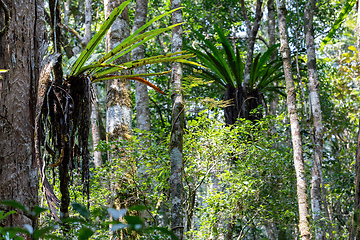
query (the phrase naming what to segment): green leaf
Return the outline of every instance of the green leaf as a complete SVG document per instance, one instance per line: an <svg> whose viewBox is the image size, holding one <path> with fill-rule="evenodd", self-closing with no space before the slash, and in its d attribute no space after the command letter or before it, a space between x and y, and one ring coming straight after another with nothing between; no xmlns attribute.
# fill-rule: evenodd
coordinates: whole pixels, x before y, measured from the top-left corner
<svg viewBox="0 0 360 240"><path fill-rule="evenodd" d="M28 208L21 204L15 201L9 200L2 200L4 201L0 201L0 204L3 205L16 208L21 210L27 213L29 212Z"/></svg>
<svg viewBox="0 0 360 240"><path fill-rule="evenodd" d="M332 40L335 33L345 19L349 13L353 8L353 7L357 1L355 0L348 0L341 11L333 26L330 31L327 35L323 40L321 44L320 50L322 51L324 47L328 42Z"/></svg>
<svg viewBox="0 0 360 240"><path fill-rule="evenodd" d="M82 227L79 231L78 240L86 240L90 238L94 233L94 231L89 228L85 227Z"/></svg>
<svg viewBox="0 0 360 240"><path fill-rule="evenodd" d="M75 62L73 67L70 73L70 75L77 75L77 73L86 62L95 49L101 41L108 31L113 23L131 1L132 0L128 0L128 1L123 2L120 6L114 9L105 22L101 25L100 29L90 41L86 47L82 52L76 62Z"/></svg>
<svg viewBox="0 0 360 240"><path fill-rule="evenodd" d="M54 229L54 226L49 226L39 229L37 229L35 230L33 235L33 239L36 240L42 237L47 233L51 233Z"/></svg>
<svg viewBox="0 0 360 240"><path fill-rule="evenodd" d="M75 202L71 204L74 210L76 211L82 216L87 219L90 218L90 213L86 207L83 205Z"/></svg>
<svg viewBox="0 0 360 240"><path fill-rule="evenodd" d="M49 209L38 207L40 206L35 206L34 209L35 216L36 216L42 213L43 212L47 211Z"/></svg>
<svg viewBox="0 0 360 240"><path fill-rule="evenodd" d="M177 236L171 231L166 228L162 227L149 227L144 231L148 232L159 231L166 235L170 236L172 240L179 240Z"/></svg>
<svg viewBox="0 0 360 240"><path fill-rule="evenodd" d="M143 205L138 205L136 206L131 207L130 206L129 211L141 211L149 209L145 206Z"/></svg>
<svg viewBox="0 0 360 240"><path fill-rule="evenodd" d="M183 24L184 23L180 23L164 28L156 29L142 34L137 36L132 35L127 38L98 61L98 63L101 63L107 61L108 63L112 62L122 56L139 46L150 39L155 37L159 35L159 34L169 30L175 27ZM138 43L136 44L134 46L134 43ZM123 50L128 49L125 51Z"/></svg>
<svg viewBox="0 0 360 240"><path fill-rule="evenodd" d="M124 218L129 225L133 228L134 228L135 230L137 225L141 225L142 227L143 222L139 217L135 216L133 216L125 215Z"/></svg>
<svg viewBox="0 0 360 240"><path fill-rule="evenodd" d="M154 73L145 73L141 74L123 75L111 75L100 78L92 78L92 80L91 82L93 83L101 81L109 80L114 79L130 78L137 77L156 76L167 74L171 72L171 70L169 71L160 72Z"/></svg>
<svg viewBox="0 0 360 240"><path fill-rule="evenodd" d="M10 211L4 214L4 211L0 211L0 220L4 219L8 216L12 214L15 214L16 212L17 211L14 210Z"/></svg>
<svg viewBox="0 0 360 240"><path fill-rule="evenodd" d="M65 218L61 219L61 222L66 223L85 223L87 222L83 219L75 217L68 217L70 218Z"/></svg>

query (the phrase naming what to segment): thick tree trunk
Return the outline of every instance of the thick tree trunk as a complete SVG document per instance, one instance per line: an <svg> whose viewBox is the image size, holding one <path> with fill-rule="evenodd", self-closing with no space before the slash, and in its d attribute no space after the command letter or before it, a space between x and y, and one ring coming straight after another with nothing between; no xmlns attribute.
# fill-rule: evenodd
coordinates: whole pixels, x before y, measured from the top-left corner
<svg viewBox="0 0 360 240"><path fill-rule="evenodd" d="M172 68L171 84L172 90L172 126L170 144L170 151L171 171L170 175L171 207L171 228L179 239L183 239L184 226L183 219L183 207L182 203L183 199L183 138L184 129L184 102L181 84L183 73L182 65L179 63L173 63ZM172 52L182 51L182 36L183 32L182 25L172 29L172 41L171 39ZM182 10L177 10L172 15L172 24L182 23ZM171 0L171 8L173 9L181 7L181 0Z"/></svg>
<svg viewBox="0 0 360 240"><path fill-rule="evenodd" d="M287 103L290 121L292 140L294 155L294 164L296 173L297 185L297 190L299 213L299 228L302 240L310 239L310 229L308 217L307 192L303 157L302 152L302 147L300 131L299 122L296 110L296 95L292 71L291 68L291 61L290 50L288 42L288 36L286 24L286 11L285 2L282 0L276 0L278 17L281 48L281 53L283 60L284 69L287 93Z"/></svg>
<svg viewBox="0 0 360 240"><path fill-rule="evenodd" d="M39 74L40 64L47 46L45 42L44 35L46 31L44 23L44 3L40 0L31 0L27 1L17 0L7 1L1 0L6 5L5 7L11 17L9 24L8 32L0 32L0 69L6 69L10 71L1 75L0 82L0 174L0 200L13 200L17 201L31 209L38 204L38 181L37 166L34 155L34 144L33 140L36 102L36 90ZM17 214L9 216L5 220L1 222L1 226L22 226L25 224L29 224L35 227L37 223L37 219L27 215L17 209ZM3 18L4 9L0 6L0 28L6 25ZM3 205L0 209L3 210Z"/></svg>
<svg viewBox="0 0 360 240"><path fill-rule="evenodd" d="M307 52L307 68L309 80L309 94L312 113L314 130L313 137L314 141L313 158L311 189L311 203L313 220L315 224L315 239L325 239L326 233L324 226L324 221L320 219L324 215L329 218L326 199L326 193L324 188L322 170L323 148L323 137L322 114L320 102L318 74L316 64L315 46L313 28L313 18L316 0L309 0L305 7L304 20L305 39ZM332 240L332 231L330 227L330 237ZM321 204L323 201L323 208L321 208Z"/></svg>
<svg viewBox="0 0 360 240"><path fill-rule="evenodd" d="M355 168L356 175L355 182L355 196L354 211L353 224L351 233L350 238L351 240L356 239L360 239L360 223L359 225L360 219L360 167L360 120L359 122L359 127L357 141L356 155ZM357 41L358 59L360 59L360 4L358 4L357 26L356 30L357 32Z"/></svg>

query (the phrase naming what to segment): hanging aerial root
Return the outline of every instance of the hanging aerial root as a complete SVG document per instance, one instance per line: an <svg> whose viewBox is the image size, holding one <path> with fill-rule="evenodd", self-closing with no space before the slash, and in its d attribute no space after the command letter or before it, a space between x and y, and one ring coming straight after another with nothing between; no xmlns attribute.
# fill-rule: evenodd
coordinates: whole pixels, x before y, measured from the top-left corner
<svg viewBox="0 0 360 240"><path fill-rule="evenodd" d="M41 135L41 119L42 111L48 90L51 86L52 82L51 83L50 76L51 72L58 60L61 55L59 54L52 54L45 58L43 62L43 68L40 74L38 89L37 94L37 98L35 126L34 141L35 139L35 156L38 167L41 180L42 184L45 194L50 210L51 214L55 219L56 221L60 221L60 220L56 213L56 207L59 207L60 202L54 193L52 187L48 181L45 174L45 167L42 161L41 156L41 141L40 143Z"/></svg>
<svg viewBox="0 0 360 240"><path fill-rule="evenodd" d="M5 26L0 31L0 37L1 37L6 34L9 27L10 18L9 13L9 12L8 8L3 0L0 0L0 8L3 9L4 13Z"/></svg>

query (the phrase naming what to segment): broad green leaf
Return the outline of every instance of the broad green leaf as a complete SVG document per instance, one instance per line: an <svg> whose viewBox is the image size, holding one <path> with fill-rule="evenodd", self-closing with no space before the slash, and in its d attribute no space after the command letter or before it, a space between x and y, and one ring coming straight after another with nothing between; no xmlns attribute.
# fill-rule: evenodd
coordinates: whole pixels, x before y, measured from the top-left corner
<svg viewBox="0 0 360 240"><path fill-rule="evenodd" d="M79 233L78 240L86 240L90 238L94 233L95 232L91 229L86 227L82 227L79 231Z"/></svg>
<svg viewBox="0 0 360 240"><path fill-rule="evenodd" d="M75 202L71 204L74 210L76 211L82 216L87 219L90 217L90 213L86 207L83 205Z"/></svg>
<svg viewBox="0 0 360 240"><path fill-rule="evenodd" d="M15 201L7 200L2 200L4 201L0 201L0 205L5 205L7 206L16 208L21 210L27 213L29 212L28 208L25 206Z"/></svg>

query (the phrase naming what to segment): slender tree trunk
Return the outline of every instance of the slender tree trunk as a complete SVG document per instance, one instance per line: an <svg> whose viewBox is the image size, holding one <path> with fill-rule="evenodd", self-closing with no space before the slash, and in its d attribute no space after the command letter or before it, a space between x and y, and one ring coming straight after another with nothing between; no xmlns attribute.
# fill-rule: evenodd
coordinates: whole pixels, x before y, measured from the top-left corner
<svg viewBox="0 0 360 240"><path fill-rule="evenodd" d="M314 133L314 152L313 158L314 160L312 170L311 193L311 201L313 220L315 223L315 239L325 239L326 235L324 225L324 221L320 220L324 214L324 212L330 223L328 208L327 209L326 193L324 187L322 170L323 148L323 137L322 114L320 102L318 74L316 66L315 44L314 40L313 23L313 17L315 9L316 0L309 0L305 7L304 20L305 39L307 52L307 68L309 80L309 96L313 119ZM331 227L329 233L332 240L332 230ZM321 209L321 202L323 202L323 209Z"/></svg>
<svg viewBox="0 0 360 240"><path fill-rule="evenodd" d="M356 239L360 239L360 223L359 225L360 217L360 165L360 120L359 122L359 127L357 141L356 155L355 168L356 175L355 182L355 196L354 211L353 224L351 233L350 238L351 240ZM358 4L357 26L356 31L357 29L357 41L358 59L360 59L360 4Z"/></svg>
<svg viewBox="0 0 360 240"><path fill-rule="evenodd" d="M170 144L170 151L171 171L170 175L171 199L171 228L179 239L183 239L184 226L183 219L183 207L182 203L183 199L183 137L184 130L184 102L181 84L183 73L182 65L179 63L172 63L172 70L171 82L172 92L172 126ZM172 29L172 41L171 39L172 52L182 51L182 36L183 32L182 25ZM172 24L182 23L182 10L177 10L172 15ZM173 9L181 7L181 0L171 0L171 8Z"/></svg>
<svg viewBox="0 0 360 240"><path fill-rule="evenodd" d="M135 96L136 108L136 112L137 128L144 131L150 131L150 120L149 99L147 86L141 83L136 81L135 84L136 92ZM148 0L136 0L136 8L134 22L132 30L132 34L136 31L146 23L147 12L148 8ZM132 60L138 60L144 58L145 54L145 48L143 44L132 51ZM142 66L134 69L134 74L139 74L146 73L146 66ZM148 145L145 141L143 145Z"/></svg>
<svg viewBox="0 0 360 240"><path fill-rule="evenodd" d="M268 0L267 6L268 12L268 28L269 42L269 46L271 46L275 44L276 42L276 29L275 14L276 16L274 0ZM277 104L278 100L277 96L275 95L273 99L270 102L270 112L269 110L270 115L276 115ZM277 57L277 50L274 50L274 51L271 56L271 60L275 60ZM274 85L277 86L277 84L275 81Z"/></svg>
<svg viewBox="0 0 360 240"><path fill-rule="evenodd" d="M141 130L150 131L150 119L149 100L147 86L141 83L136 81L135 84L136 92L135 99L136 103L136 107L137 127ZM148 0L136 0L136 6L135 17L133 26L132 31L133 33L146 23L147 12L148 8ZM132 56L133 60L138 60L144 58L145 52L144 45L142 45L132 51ZM146 73L146 67L142 66L134 69L134 74Z"/></svg>
<svg viewBox="0 0 360 240"><path fill-rule="evenodd" d="M91 107L92 107L91 118L92 138L93 142L94 162L95 167L99 167L102 165L102 161L101 152L95 150L97 146L101 139L100 133L100 129L99 125L101 124L101 117L99 113L99 107L98 92L97 85L93 83L93 99Z"/></svg>
<svg viewBox="0 0 360 240"><path fill-rule="evenodd" d="M94 159L94 163L95 167L98 167L102 165L102 163L101 152L95 150L100 140L100 129L99 127L100 121L98 97L98 92L96 84L93 84L93 97L91 107L91 126L93 145ZM91 39L91 34L92 12L92 0L85 0L85 34L82 41L82 45L84 48L88 44Z"/></svg>
<svg viewBox="0 0 360 240"><path fill-rule="evenodd" d="M65 25L68 25L69 24L69 20L70 6L71 2L70 4L70 0L65 0L67 1L63 1L64 7L64 21Z"/></svg>
<svg viewBox="0 0 360 240"><path fill-rule="evenodd" d="M86 46L89 42L91 38L91 32L92 14L92 0L85 0L85 34L83 38L84 45Z"/></svg>
<svg viewBox="0 0 360 240"><path fill-rule="evenodd" d="M46 32L44 16L44 4L42 0L30 0L28 1L16 0L7 1L1 0L0 5L4 5L0 8L0 25L2 29L6 24L3 17L6 11L10 17L8 30L0 32L0 69L7 69L9 72L1 74L0 83L0 176L0 200L13 200L17 201L31 209L38 204L38 179L37 166L34 154L34 143L33 139L36 101L36 92L39 75L39 71L41 67L41 61L47 48L44 36L45 31ZM17 214L11 215L1 222L1 226L18 226L22 227L25 224L31 224L34 228L37 224L37 218L25 214L21 211L17 209ZM0 206L0 210L4 210L3 206Z"/></svg>
<svg viewBox="0 0 360 240"><path fill-rule="evenodd" d="M310 229L308 217L307 192L303 157L302 152L302 147L300 131L299 122L296 110L296 95L292 71L291 68L291 61L290 50L288 42L288 36L286 24L286 11L285 2L282 0L276 0L278 17L281 48L281 52L283 60L284 69L287 93L287 103L290 121L292 140L294 155L294 164L296 173L297 185L297 191L299 211L299 227L302 240L310 239Z"/></svg>
<svg viewBox="0 0 360 240"><path fill-rule="evenodd" d="M255 21L253 26L252 26L248 17L246 9L244 0L240 0L242 12L243 16L245 20L247 31L247 55L244 72L244 77L243 84L245 93L249 92L250 72L253 60L254 47L256 38L260 24L260 23L262 16L262 0L257 0L256 4Z"/></svg>

